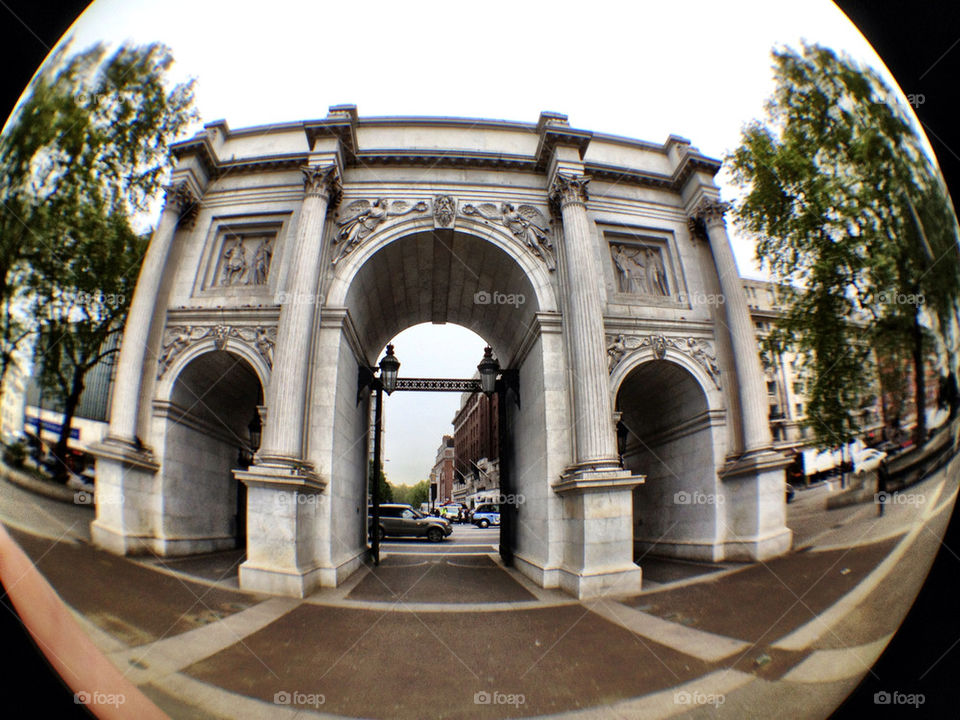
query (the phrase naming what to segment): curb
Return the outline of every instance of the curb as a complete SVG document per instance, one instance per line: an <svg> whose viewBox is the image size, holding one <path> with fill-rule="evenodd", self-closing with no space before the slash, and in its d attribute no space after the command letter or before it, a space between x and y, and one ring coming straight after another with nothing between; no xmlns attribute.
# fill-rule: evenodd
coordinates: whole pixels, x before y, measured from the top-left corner
<svg viewBox="0 0 960 720"><path fill-rule="evenodd" d="M75 504L75 490L66 486L43 482L11 468L0 462L0 475L9 482L26 490L52 499L71 504Z"/></svg>

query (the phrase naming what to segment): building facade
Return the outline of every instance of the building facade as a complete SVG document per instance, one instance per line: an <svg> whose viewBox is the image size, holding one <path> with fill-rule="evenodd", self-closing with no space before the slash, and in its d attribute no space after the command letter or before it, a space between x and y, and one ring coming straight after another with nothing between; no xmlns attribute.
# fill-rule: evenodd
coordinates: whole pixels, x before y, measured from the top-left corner
<svg viewBox="0 0 960 720"><path fill-rule="evenodd" d="M435 462L430 474L431 496L436 504L450 503L453 499L455 472L455 451L454 438L449 435L444 435L437 451Z"/></svg>
<svg viewBox="0 0 960 720"><path fill-rule="evenodd" d="M238 580L246 590L295 595L344 582L365 560L369 401L358 390L358 379L399 331L422 322L457 323L484 337L516 386L508 395L500 483L526 499L510 553L518 569L543 587L559 587L577 597L639 589L645 552L709 560L769 558L790 548L783 490L785 457L772 446L766 388L753 325L730 245L715 176L721 166L680 137L652 143L577 129L558 113L542 113L536 123L444 118L360 118L353 106L335 106L324 119L235 130L220 121L172 148L176 159L166 203L144 261L122 340L107 438L96 448L98 488L93 541L112 552L180 555L233 546L243 525L246 556ZM237 467L237 454L257 450L250 468ZM721 307L694 299L720 293L727 299ZM262 439L251 431L256 416L262 417Z"/></svg>

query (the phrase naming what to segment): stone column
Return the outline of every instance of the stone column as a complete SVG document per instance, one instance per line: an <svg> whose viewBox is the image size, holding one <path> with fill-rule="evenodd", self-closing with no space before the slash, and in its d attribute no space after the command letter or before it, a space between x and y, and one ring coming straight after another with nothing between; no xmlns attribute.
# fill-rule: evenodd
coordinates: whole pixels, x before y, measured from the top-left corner
<svg viewBox="0 0 960 720"><path fill-rule="evenodd" d="M758 352L758 346L747 302L723 218L728 205L717 200L703 199L693 212L694 220L703 222L717 269L725 301L724 305L733 352L738 383L742 417L744 451L748 453L771 448L772 440L769 425L769 410L763 372Z"/></svg>
<svg viewBox="0 0 960 720"><path fill-rule="evenodd" d="M270 421L264 425L264 435L258 459L263 464L301 464L310 354L314 312L317 308L323 252L323 233L328 207L339 196L339 174L335 165L303 167L305 193L298 223L290 278L282 298L273 370L271 376Z"/></svg>
<svg viewBox="0 0 960 720"><path fill-rule="evenodd" d="M575 419L575 466L619 467L610 395L603 320L603 301L591 246L590 226L585 205L587 198L588 177L557 173L550 196L559 207L562 216L564 265L569 293L565 321L570 342L570 358L573 375L573 415Z"/></svg>
<svg viewBox="0 0 960 720"><path fill-rule="evenodd" d="M560 587L579 598L592 597L610 592L627 594L641 589L642 571L633 563L633 489L645 480L620 467L613 419L607 356L604 335L603 300L586 207L588 177L558 171L552 184L551 198L560 211L563 228L563 262L567 283L567 295L563 318L569 344L568 356L573 376L572 415L575 423L574 462L553 485L553 490L563 498L564 543L558 578Z"/></svg>
<svg viewBox="0 0 960 720"><path fill-rule="evenodd" d="M139 275L123 332L118 364L114 383L110 416L109 436L112 440L140 448L140 444L135 441L143 429L137 427L142 380L151 327L166 263L178 225L182 221L191 222L196 212L196 201L184 181L167 187L165 205L147 250Z"/></svg>

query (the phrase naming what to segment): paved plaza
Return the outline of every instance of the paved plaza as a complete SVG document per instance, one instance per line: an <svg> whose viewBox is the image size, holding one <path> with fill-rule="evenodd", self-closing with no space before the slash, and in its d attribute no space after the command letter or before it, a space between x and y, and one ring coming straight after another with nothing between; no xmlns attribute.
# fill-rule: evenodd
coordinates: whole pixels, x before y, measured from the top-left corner
<svg viewBox="0 0 960 720"><path fill-rule="evenodd" d="M556 715L572 718L641 717L768 717L775 710L786 717L824 717L853 689L895 633L926 575L954 507L960 463L954 463L905 492L923 501L895 503L879 518L872 502L827 511L825 500L837 491L825 486L801 492L789 512L798 550L764 563L701 564L659 559L651 561L644 591L580 601L558 591L541 589L515 570L503 567L495 551L498 530L459 525L447 543L387 541L379 567L365 567L341 587L319 590L303 600L241 592L235 579L243 551L226 551L188 558L118 557L89 543L90 508L40 497L4 481L1 488L4 526L113 664L169 717L250 718L270 717L487 718Z"/></svg>

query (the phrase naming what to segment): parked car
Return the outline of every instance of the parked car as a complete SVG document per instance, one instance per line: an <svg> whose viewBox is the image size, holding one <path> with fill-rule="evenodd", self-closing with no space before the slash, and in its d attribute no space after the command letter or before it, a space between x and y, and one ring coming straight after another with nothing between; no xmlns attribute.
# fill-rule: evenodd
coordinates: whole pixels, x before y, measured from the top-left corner
<svg viewBox="0 0 960 720"><path fill-rule="evenodd" d="M887 453L876 449L867 449L854 459L854 474L859 475L878 469L880 465L887 456Z"/></svg>
<svg viewBox="0 0 960 720"><path fill-rule="evenodd" d="M494 504L485 504L477 507L473 514L472 520L473 524L481 528L486 528L492 525L500 525L500 515L499 506Z"/></svg>
<svg viewBox="0 0 960 720"><path fill-rule="evenodd" d="M796 491L792 484L788 482L785 483L786 501L788 504L794 500Z"/></svg>
<svg viewBox="0 0 960 720"><path fill-rule="evenodd" d="M380 504L380 539L390 536L401 537L425 537L432 542L440 542L452 533L451 523L445 519L429 516L413 508L409 505L399 504ZM372 507L370 513L372 524Z"/></svg>

